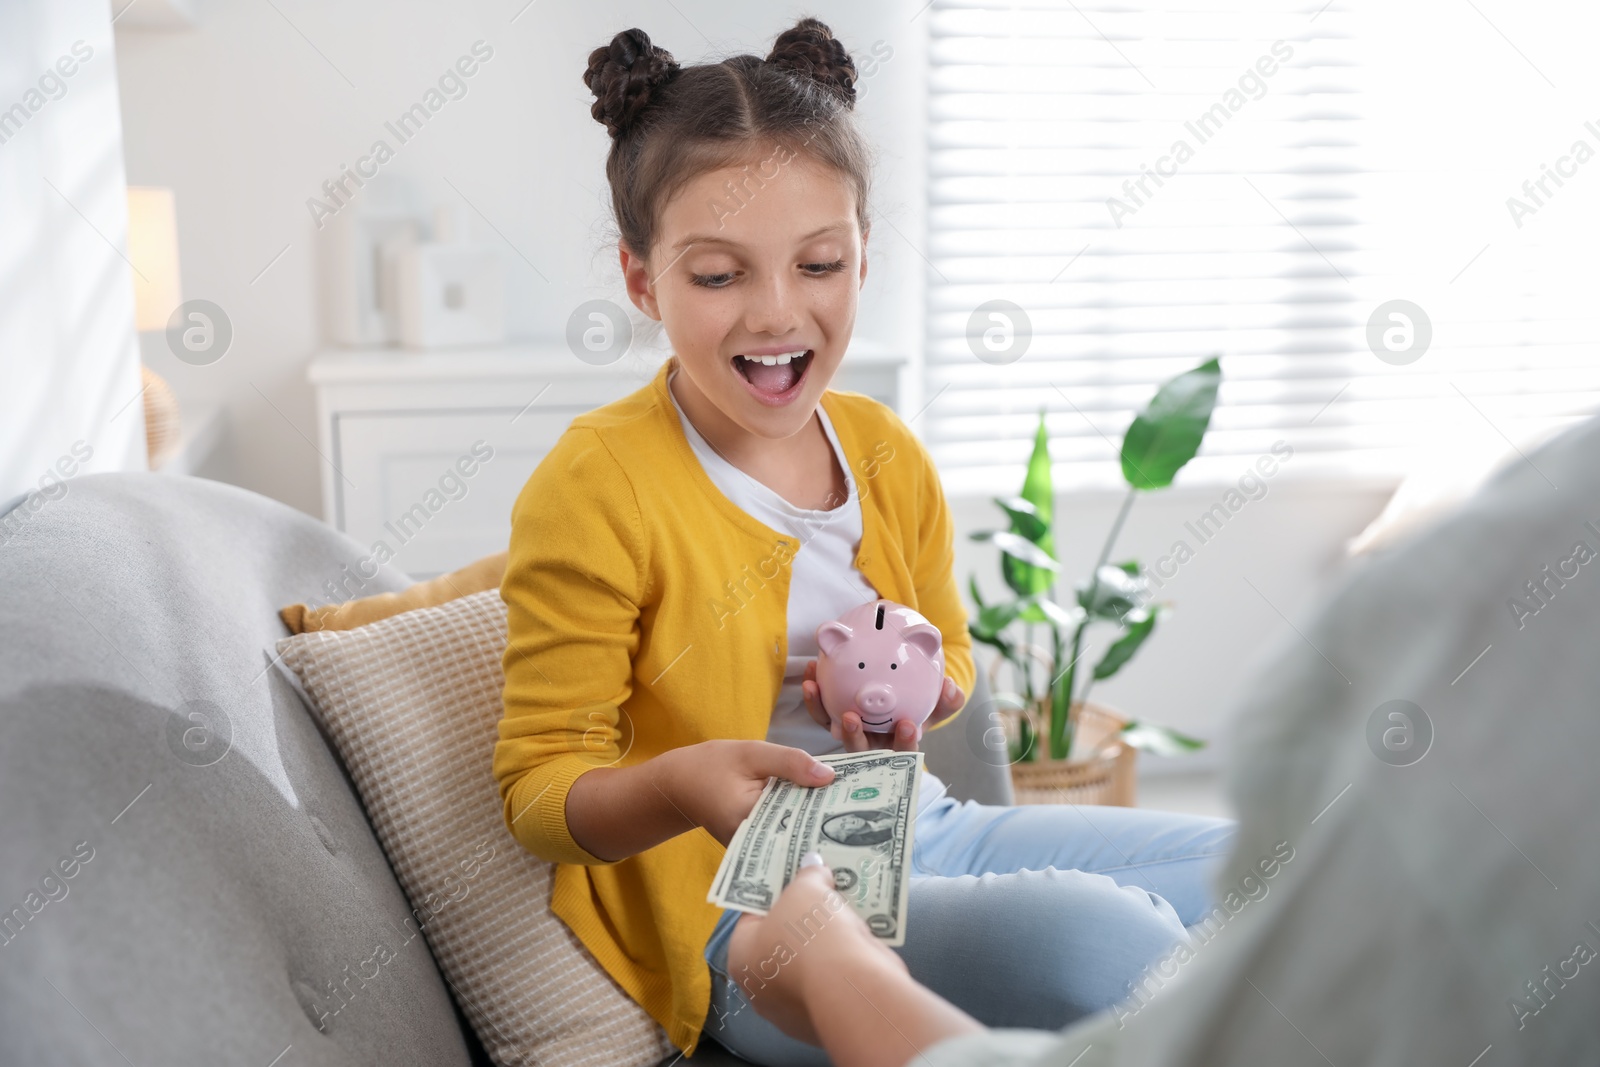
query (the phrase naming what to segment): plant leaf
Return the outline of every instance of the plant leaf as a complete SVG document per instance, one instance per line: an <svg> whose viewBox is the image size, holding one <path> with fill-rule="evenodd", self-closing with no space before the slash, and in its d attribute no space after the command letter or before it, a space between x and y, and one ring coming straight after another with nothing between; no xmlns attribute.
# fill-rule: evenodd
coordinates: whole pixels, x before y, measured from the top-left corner
<svg viewBox="0 0 1600 1067"><path fill-rule="evenodd" d="M1033 730L1031 721L1024 715L1018 718L1018 738L1014 741L1010 751L1010 758L1013 763L1018 762L1033 761L1038 758L1038 751L1037 740Z"/></svg>
<svg viewBox="0 0 1600 1067"><path fill-rule="evenodd" d="M1043 519L1033 502L1022 496L1016 495L1012 496L994 498L994 502L1003 509L1009 511L1017 511Z"/></svg>
<svg viewBox="0 0 1600 1067"><path fill-rule="evenodd" d="M1005 511L1010 518L1012 531L1036 543L1049 532L1049 522L1040 516L1038 510L1031 502L1020 496L1004 498L994 498L995 504Z"/></svg>
<svg viewBox="0 0 1600 1067"><path fill-rule="evenodd" d="M1014 667L1020 670L1023 666L1019 661L1018 654L1014 644L1002 634L986 635L973 630L969 623L969 632L976 641L996 649L1001 656Z"/></svg>
<svg viewBox="0 0 1600 1067"><path fill-rule="evenodd" d="M1178 470L1194 457L1200 447L1214 409L1221 377L1220 361L1215 356L1195 369L1179 374L1162 385L1146 407L1133 421L1125 436L1121 452L1122 471L1128 484L1137 489L1155 489L1169 486Z"/></svg>
<svg viewBox="0 0 1600 1067"><path fill-rule="evenodd" d="M1107 621L1124 622L1129 613L1141 607L1148 594L1148 580L1139 575L1131 575L1120 566L1106 565L1099 570L1097 582L1087 579L1075 585L1077 602L1092 618Z"/></svg>
<svg viewBox="0 0 1600 1067"><path fill-rule="evenodd" d="M1032 505L1036 517L1048 527L1053 521L1053 511L1054 497L1048 435L1046 427L1045 410L1041 408L1032 452L1029 461L1020 497Z"/></svg>
<svg viewBox="0 0 1600 1067"><path fill-rule="evenodd" d="M1033 446L1019 498L1032 507L1032 515L1018 509L1026 517L1020 521L1013 514L1011 533L1037 547L1040 556L1032 559L1021 553L1009 553L1001 559L1002 574L1009 587L1021 598L1046 592L1054 583L1054 538L1052 525L1054 493L1044 408L1041 408ZM1047 566L1037 559L1047 559L1052 564Z"/></svg>
<svg viewBox="0 0 1600 1067"><path fill-rule="evenodd" d="M980 610L985 606L977 583L975 574L969 576L969 589L971 597L974 603Z"/></svg>
<svg viewBox="0 0 1600 1067"><path fill-rule="evenodd" d="M1049 742L1052 759L1068 759L1071 750L1074 730L1070 718L1071 694L1068 687L1069 677L1063 675L1051 689L1050 704Z"/></svg>
<svg viewBox="0 0 1600 1067"><path fill-rule="evenodd" d="M1126 724L1121 731L1122 739L1134 748L1159 756L1174 756L1185 755L1206 747L1207 742L1181 733L1168 727L1135 720Z"/></svg>
<svg viewBox="0 0 1600 1067"><path fill-rule="evenodd" d="M980 610L977 622L969 624L974 634L981 632L987 636L995 636L1018 617L1023 605L1019 602L1013 601L988 606Z"/></svg>
<svg viewBox="0 0 1600 1067"><path fill-rule="evenodd" d="M1094 670L1093 676L1095 680L1103 680L1114 676L1136 653L1153 631L1160 611L1153 611L1141 620L1130 622L1125 632L1107 651Z"/></svg>
<svg viewBox="0 0 1600 1067"><path fill-rule="evenodd" d="M1041 618L1033 621L1047 621L1062 629L1073 629L1081 622L1084 614L1081 608L1075 606L1073 610L1067 609L1044 594L1029 601L1029 605L1035 608Z"/></svg>
<svg viewBox="0 0 1600 1067"><path fill-rule="evenodd" d="M991 531L989 536L982 539L992 541L1005 555L1044 573L1046 580L1052 574L1060 570L1059 564L1041 547L1034 542L1007 531ZM1019 595L1030 596L1043 591L1042 588L1025 592L1019 591Z"/></svg>
<svg viewBox="0 0 1600 1067"><path fill-rule="evenodd" d="M1038 606L1034 598L1025 598L1018 602L1024 604L1018 616L1019 620L1032 623L1048 623L1048 618Z"/></svg>

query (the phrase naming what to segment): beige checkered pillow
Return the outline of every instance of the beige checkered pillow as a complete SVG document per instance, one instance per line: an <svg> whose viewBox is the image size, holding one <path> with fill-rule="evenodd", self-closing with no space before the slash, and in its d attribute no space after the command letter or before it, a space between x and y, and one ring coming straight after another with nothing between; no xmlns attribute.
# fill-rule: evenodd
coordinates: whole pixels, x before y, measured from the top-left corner
<svg viewBox="0 0 1600 1067"><path fill-rule="evenodd" d="M436 959L490 1056L498 1065L654 1065L675 1051L660 1026L608 976L562 921L549 912L553 866L522 850L506 828L491 762L502 705L506 612L496 588L435 606L411 611L350 630L303 633L277 642L283 661L298 677L324 728L334 740Z"/></svg>

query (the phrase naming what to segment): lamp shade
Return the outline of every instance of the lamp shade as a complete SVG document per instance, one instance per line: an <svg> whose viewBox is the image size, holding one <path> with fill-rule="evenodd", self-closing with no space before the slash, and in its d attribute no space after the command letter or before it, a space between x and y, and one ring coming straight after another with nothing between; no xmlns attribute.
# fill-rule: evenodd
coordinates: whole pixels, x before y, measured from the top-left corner
<svg viewBox="0 0 1600 1067"><path fill-rule="evenodd" d="M174 197L172 189L154 187L129 187L128 192L128 253L132 264L136 306L136 325L139 332L164 330L172 313L182 302Z"/></svg>

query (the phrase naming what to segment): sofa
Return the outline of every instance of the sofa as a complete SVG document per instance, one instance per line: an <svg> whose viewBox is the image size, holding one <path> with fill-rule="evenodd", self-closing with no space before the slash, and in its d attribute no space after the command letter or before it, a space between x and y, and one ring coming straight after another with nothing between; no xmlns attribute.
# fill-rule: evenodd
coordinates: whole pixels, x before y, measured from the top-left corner
<svg viewBox="0 0 1600 1067"><path fill-rule="evenodd" d="M408 903L340 759L295 688L273 664L273 644L287 634L278 609L319 596L321 579L366 554L364 547L304 513L242 488L202 479L141 472L82 474L51 490L0 502L0 870L0 1065L185 1064L490 1064L423 940L384 969L383 984L355 1011L319 1031L311 990L358 959ZM985 757L981 709L988 699L981 677L962 721L927 735L928 763L960 798L1010 803L1005 761ZM366 585L368 594L403 590L411 577L387 566ZM707 1040L692 1063L742 1063Z"/></svg>

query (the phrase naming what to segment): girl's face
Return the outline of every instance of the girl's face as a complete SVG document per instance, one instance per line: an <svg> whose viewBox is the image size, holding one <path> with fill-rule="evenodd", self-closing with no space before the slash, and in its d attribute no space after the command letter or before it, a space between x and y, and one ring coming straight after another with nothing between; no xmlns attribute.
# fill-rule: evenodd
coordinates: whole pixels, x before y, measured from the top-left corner
<svg viewBox="0 0 1600 1067"><path fill-rule="evenodd" d="M853 330L859 290L866 276L865 236L860 230L851 186L835 171L802 155L777 152L742 165L700 175L662 207L656 246L646 261L621 248L622 265L631 298L644 313L662 322L682 370L674 386L692 418L709 405L746 433L772 440L788 438L806 426L840 364Z"/></svg>

